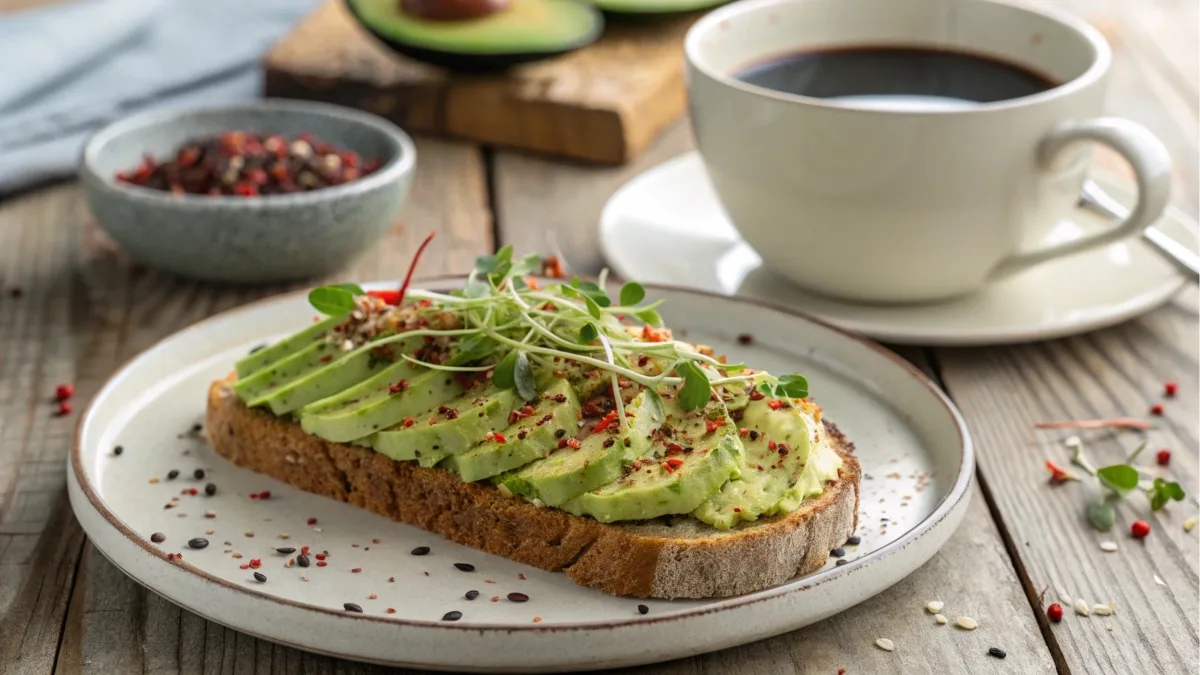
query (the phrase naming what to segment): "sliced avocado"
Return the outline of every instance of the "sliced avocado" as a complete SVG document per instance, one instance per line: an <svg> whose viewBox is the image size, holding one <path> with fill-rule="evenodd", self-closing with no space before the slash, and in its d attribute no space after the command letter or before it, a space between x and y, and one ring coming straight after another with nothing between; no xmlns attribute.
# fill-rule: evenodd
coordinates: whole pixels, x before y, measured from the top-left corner
<svg viewBox="0 0 1200 675"><path fill-rule="evenodd" d="M502 430L509 425L509 417L520 402L514 389L495 390L486 384L469 391L459 398L445 404L445 410L432 417L434 424L423 423L402 424L379 432L370 442L373 449L395 460L417 460L421 466L431 467L449 455L461 453L484 441L488 433Z"/></svg>
<svg viewBox="0 0 1200 675"><path fill-rule="evenodd" d="M417 417L433 411L439 406L463 393L465 389L449 372L423 369L411 378L404 378L407 384L404 388L393 391L399 383L395 380L379 381L372 391L367 392L355 387L342 393L339 397L353 391L356 395L340 405L329 406L326 399L313 404L315 409L306 408L301 410L301 428L306 432L334 442L347 442L360 439L401 422L407 417ZM386 374L386 370L372 380Z"/></svg>
<svg viewBox="0 0 1200 675"><path fill-rule="evenodd" d="M344 353L339 345L329 343L322 340L310 344L293 354L271 364L234 383L233 390L248 405L257 405L267 397L292 382L320 369Z"/></svg>
<svg viewBox="0 0 1200 675"><path fill-rule="evenodd" d="M312 343L322 339L332 328L345 319L347 315L325 318L315 323L311 326L272 345L254 350L235 364L235 368L238 378L245 378L273 363L298 352Z"/></svg>
<svg viewBox="0 0 1200 675"><path fill-rule="evenodd" d="M464 481L471 482L491 477L547 456L562 441L570 441L578 429L579 403L568 381L564 379L555 379L539 396L539 400L530 415L507 427L499 437L486 441L462 454L450 456L443 462L443 466L458 473Z"/></svg>
<svg viewBox="0 0 1200 675"><path fill-rule="evenodd" d="M395 354L410 351L423 341L420 336L383 345L371 343L332 360L323 366L294 379L286 384L269 391L246 403L251 406L267 404L275 415L283 415L339 393L368 379L394 364Z"/></svg>
<svg viewBox="0 0 1200 675"><path fill-rule="evenodd" d="M633 461L626 475L609 484L578 496L559 507L575 515L589 515L601 522L650 519L665 515L691 512L716 493L727 480L740 475L743 464L743 450L737 431L722 402L713 400L697 411L684 412L672 399L665 404L667 420L662 429L655 432L650 455Z"/></svg>
<svg viewBox="0 0 1200 675"><path fill-rule="evenodd" d="M763 399L748 403L738 424L748 432L742 439L746 455L746 467L739 478L728 481L717 494L705 502L693 513L694 517L719 529L728 529L740 520L753 521L762 515L771 515L779 511L782 503L794 503L793 509L815 489L819 494L824 481L802 480L809 458L814 431L809 424L810 418L777 401Z"/></svg>
<svg viewBox="0 0 1200 675"><path fill-rule="evenodd" d="M697 12L714 8L727 3L732 0L590 0L596 7L607 14L621 16L622 18L653 17Z"/></svg>
<svg viewBox="0 0 1200 675"><path fill-rule="evenodd" d="M651 402L651 394L644 390L625 406L626 424L622 430L615 423L599 432L594 432L583 439L578 449L566 448L556 450L547 457L499 477L498 482L514 493L530 499L536 498L551 506L557 506L579 495L617 480L622 475L624 459L642 456L648 452L652 431L663 423L660 403Z"/></svg>
<svg viewBox="0 0 1200 675"><path fill-rule="evenodd" d="M438 20L416 15L415 10L424 3L436 7L432 0L422 3L405 0L345 0L350 11L365 28L393 50L407 57L449 69L464 71L494 71L571 52L594 42L603 31L603 15L590 4L576 0L523 0L458 2L459 7L483 10L477 15Z"/></svg>

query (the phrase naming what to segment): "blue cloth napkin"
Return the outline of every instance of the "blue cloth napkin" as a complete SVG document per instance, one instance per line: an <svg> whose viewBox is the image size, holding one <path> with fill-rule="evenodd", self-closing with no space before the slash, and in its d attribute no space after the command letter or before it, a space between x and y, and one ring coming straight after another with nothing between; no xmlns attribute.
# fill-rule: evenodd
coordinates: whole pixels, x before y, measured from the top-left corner
<svg viewBox="0 0 1200 675"><path fill-rule="evenodd" d="M218 104L258 97L261 93L261 59L272 44L281 38L321 0L76 0L0 16L0 193L75 172L84 142L98 129L122 117L151 108Z"/></svg>

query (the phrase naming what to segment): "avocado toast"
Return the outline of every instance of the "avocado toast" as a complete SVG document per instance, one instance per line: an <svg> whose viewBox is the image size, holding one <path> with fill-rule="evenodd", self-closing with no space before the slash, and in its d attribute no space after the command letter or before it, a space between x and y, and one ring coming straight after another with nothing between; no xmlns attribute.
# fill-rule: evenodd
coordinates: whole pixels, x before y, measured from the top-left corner
<svg viewBox="0 0 1200 675"><path fill-rule="evenodd" d="M717 357L709 348L676 340L638 284L628 282L613 299L597 284L575 280L540 288L531 274L542 269L536 255L515 260L509 247L480 259L463 289L447 294L401 290L365 292L351 285L315 289L309 301L328 317L240 361L230 376L211 385L206 429L213 448L227 459L310 492L341 500L476 548L552 571L562 571L579 584L617 595L668 598L722 597L761 590L819 568L853 532L857 521L859 468L850 444L808 398L807 381L797 374L777 376Z"/></svg>

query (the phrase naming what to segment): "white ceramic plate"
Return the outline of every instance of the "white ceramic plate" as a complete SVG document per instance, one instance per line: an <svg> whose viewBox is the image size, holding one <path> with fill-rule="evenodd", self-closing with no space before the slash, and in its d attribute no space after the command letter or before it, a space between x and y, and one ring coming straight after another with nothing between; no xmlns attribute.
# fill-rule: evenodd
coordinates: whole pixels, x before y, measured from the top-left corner
<svg viewBox="0 0 1200 675"><path fill-rule="evenodd" d="M1166 302L1187 283L1186 278L1141 240L1125 242L1041 265L994 284L971 296L946 303L892 306L848 303L812 294L762 267L760 256L740 238L718 201L698 154L689 152L642 173L620 188L609 200L601 215L600 236L603 252L612 270L627 278L763 299L801 310L843 328L889 342L933 346L1001 344L1057 338L1109 326L1133 318ZM1107 225L1097 217L1080 209L1054 227L1047 237L1056 241L1072 239ZM1174 207L1156 226L1188 247L1197 248L1196 225ZM1093 178L1126 207L1133 202L1129 184L1101 175Z"/></svg>
<svg viewBox="0 0 1200 675"><path fill-rule="evenodd" d="M649 298L665 298L662 315L682 336L774 372L806 373L815 399L855 444L863 469L858 546L847 546L847 562L754 594L713 601L650 601L613 597L574 584L566 578L468 548L338 502L305 493L225 461L188 430L203 420L207 387L251 347L287 335L312 319L303 293L263 301L208 319L163 341L122 368L95 397L80 424L68 476L70 501L89 538L117 567L158 594L210 620L276 642L349 659L422 668L518 672L605 668L661 661L736 645L792 630L845 609L898 582L934 554L962 521L972 483L974 457L966 426L950 402L907 362L878 346L782 309L685 290L650 286ZM287 567L276 546L330 551L326 567ZM264 584L239 566L260 558ZM207 537L211 545L198 551L186 547L192 537ZM731 327L756 337L751 345L740 345ZM513 590L528 594L530 601L516 604L505 598ZM425 285L442 291L462 284L443 280ZM458 623L440 621L452 609L464 614ZM362 605L362 615L342 610L346 601ZM457 571L455 561L476 565L473 574ZM429 556L409 555L416 546L430 546ZM265 489L272 493L268 501L248 497ZM150 542L155 531L167 535L161 545ZM203 492L208 481L219 488L213 497ZM474 602L463 598L466 590L481 591ZM183 561L167 562L168 553L183 553ZM163 509L172 497L180 498L176 507Z"/></svg>

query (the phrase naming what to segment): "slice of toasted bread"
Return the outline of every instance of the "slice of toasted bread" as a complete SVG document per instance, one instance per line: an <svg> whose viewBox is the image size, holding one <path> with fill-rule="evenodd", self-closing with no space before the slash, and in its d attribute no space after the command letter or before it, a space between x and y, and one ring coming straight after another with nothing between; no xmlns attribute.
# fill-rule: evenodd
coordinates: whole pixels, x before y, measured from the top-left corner
<svg viewBox="0 0 1200 675"><path fill-rule="evenodd" d="M553 509L538 507L518 497L506 497L488 483L466 483L448 471L392 460L365 447L326 441L303 432L297 423L245 406L230 388L232 378L211 385L207 413L207 435L216 452L237 464L268 475L306 491L343 501L440 535L452 541L551 571L562 571L575 582L615 595L662 598L707 598L740 595L776 585L824 566L832 549L844 544L857 525L860 469L851 444L827 421L827 429L844 461L839 479L794 512L721 531L688 517L664 518L637 524L606 524Z"/></svg>

